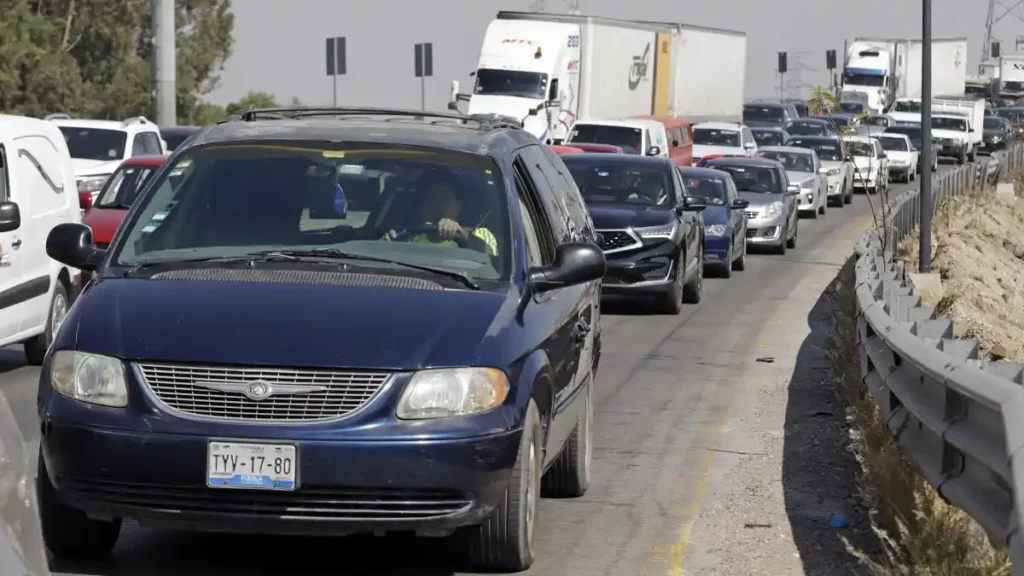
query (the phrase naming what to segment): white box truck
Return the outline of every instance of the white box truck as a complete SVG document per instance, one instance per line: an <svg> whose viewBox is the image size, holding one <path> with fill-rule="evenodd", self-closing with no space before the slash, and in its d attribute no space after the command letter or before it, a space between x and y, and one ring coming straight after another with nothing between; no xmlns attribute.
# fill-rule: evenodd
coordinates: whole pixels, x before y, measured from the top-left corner
<svg viewBox="0 0 1024 576"><path fill-rule="evenodd" d="M861 93L867 96L868 106L875 111L884 111L898 98L920 98L922 91L922 63L924 46L921 40L857 38L846 42L845 59L842 81L842 93ZM933 39L932 46L932 96L964 96L966 79L967 43L966 38Z"/></svg>
<svg viewBox="0 0 1024 576"><path fill-rule="evenodd" d="M937 98L932 100L932 138L936 141L935 156L954 157L960 165L967 161L974 162L979 149L982 143L986 103L984 99L967 97L958 99L948 98Z"/></svg>
<svg viewBox="0 0 1024 576"><path fill-rule="evenodd" d="M488 24L471 95L459 94L458 83L453 83L451 108L459 100L468 100L468 114L494 114L515 118L523 123L524 128L543 141L554 143L563 142L576 119L622 117L651 114L657 82L670 82L670 76L656 77L659 33L668 38L672 30L663 25L581 16L502 11Z"/></svg>
<svg viewBox="0 0 1024 576"><path fill-rule="evenodd" d="M999 95L1004 98L1013 99L1024 97L1024 54L1014 54L1010 55L1004 55L999 58L999 72L998 77L1000 85L999 91Z"/></svg>

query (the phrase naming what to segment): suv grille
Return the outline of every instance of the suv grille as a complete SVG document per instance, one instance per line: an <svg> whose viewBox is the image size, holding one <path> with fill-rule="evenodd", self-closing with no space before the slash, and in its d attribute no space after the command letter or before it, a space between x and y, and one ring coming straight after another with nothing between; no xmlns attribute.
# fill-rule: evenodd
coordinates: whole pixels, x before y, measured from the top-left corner
<svg viewBox="0 0 1024 576"><path fill-rule="evenodd" d="M599 230L598 232L603 235L604 241L601 249L607 251L625 248L640 244L631 234L623 230L615 230L605 231Z"/></svg>
<svg viewBox="0 0 1024 576"><path fill-rule="evenodd" d="M144 384L164 403L172 409L182 413L207 418L275 422L298 422L331 419L347 415L367 404L383 387L391 375L387 373L334 370L301 369L249 366L243 367L140 363L138 367ZM245 394L246 385L258 382L268 384L271 390L277 385L280 390L263 399L255 400ZM295 386L311 388L296 393Z"/></svg>

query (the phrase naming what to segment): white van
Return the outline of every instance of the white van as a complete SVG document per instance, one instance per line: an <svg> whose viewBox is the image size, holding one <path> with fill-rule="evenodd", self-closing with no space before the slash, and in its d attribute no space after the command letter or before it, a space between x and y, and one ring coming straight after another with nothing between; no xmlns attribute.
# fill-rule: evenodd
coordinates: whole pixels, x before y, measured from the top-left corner
<svg viewBox="0 0 1024 576"><path fill-rule="evenodd" d="M68 268L48 257L45 247L49 232L58 224L81 221L74 169L62 131L51 122L27 117L0 115L0 347L23 341L28 362L35 365L41 364L54 335L66 316L74 295L72 288L78 285L79 272Z"/></svg>
<svg viewBox="0 0 1024 576"><path fill-rule="evenodd" d="M571 146L573 142L607 144L619 146L629 153L669 158L669 146L665 125L659 121L640 119L616 120L600 120L592 119L579 121L574 124L565 143Z"/></svg>

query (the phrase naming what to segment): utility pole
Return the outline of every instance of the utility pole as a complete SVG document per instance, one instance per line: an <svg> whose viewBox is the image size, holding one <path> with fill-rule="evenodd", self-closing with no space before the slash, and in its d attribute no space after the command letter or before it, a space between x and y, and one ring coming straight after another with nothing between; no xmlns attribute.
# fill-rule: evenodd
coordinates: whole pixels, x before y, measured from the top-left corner
<svg viewBox="0 0 1024 576"><path fill-rule="evenodd" d="M932 186L933 176L931 172L933 150L931 137L932 133L931 123L932 115L932 43L931 0L922 0L922 42L924 47L922 59L922 105L921 109L922 127L922 137L921 164L926 174L921 180L920 187L919 236L919 273L930 273L932 261L932 221L933 209Z"/></svg>
<svg viewBox="0 0 1024 576"><path fill-rule="evenodd" d="M154 119L159 126L175 126L177 117L176 104L176 45L175 4L174 0L151 0L151 19L153 50L152 57Z"/></svg>

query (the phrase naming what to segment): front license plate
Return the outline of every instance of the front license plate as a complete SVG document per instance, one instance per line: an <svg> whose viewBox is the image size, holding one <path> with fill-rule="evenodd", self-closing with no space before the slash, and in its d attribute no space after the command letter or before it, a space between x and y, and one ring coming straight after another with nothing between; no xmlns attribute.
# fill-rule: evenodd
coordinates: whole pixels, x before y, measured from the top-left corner
<svg viewBox="0 0 1024 576"><path fill-rule="evenodd" d="M224 442L209 442L208 449L207 486L215 488L225 488L290 491L296 488L297 462L295 446L283 444L255 444Z"/></svg>

